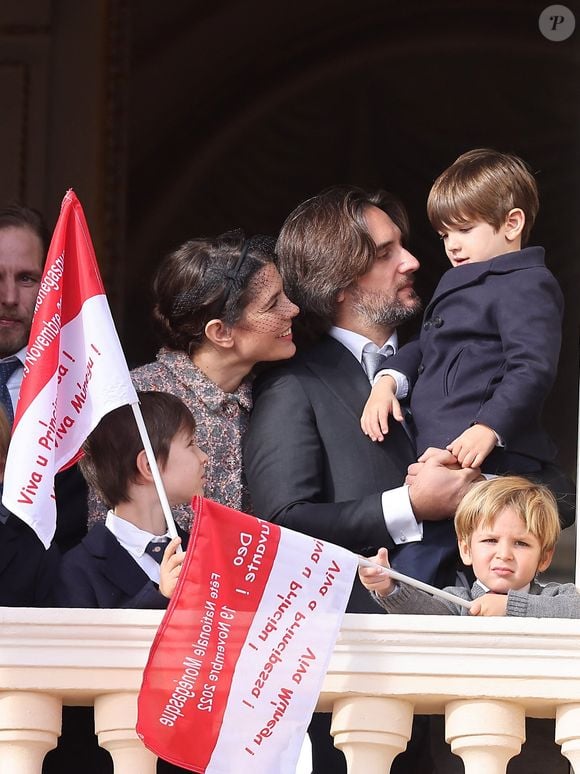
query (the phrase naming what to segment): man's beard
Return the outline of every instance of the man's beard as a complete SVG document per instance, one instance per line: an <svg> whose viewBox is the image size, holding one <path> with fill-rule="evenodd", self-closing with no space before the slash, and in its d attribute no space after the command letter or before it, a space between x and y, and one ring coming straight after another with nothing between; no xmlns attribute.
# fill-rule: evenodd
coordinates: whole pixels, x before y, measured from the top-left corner
<svg viewBox="0 0 580 774"><path fill-rule="evenodd" d="M403 301L397 296L398 288L388 295L381 291L362 290L355 286L352 290L352 308L367 323L384 327L396 327L414 318L422 309L422 301L413 289L409 290L407 299Z"/></svg>
<svg viewBox="0 0 580 774"><path fill-rule="evenodd" d="M8 332L0 330L0 358L4 358L13 355L27 345L30 328L26 329L23 328L15 331L8 331Z"/></svg>

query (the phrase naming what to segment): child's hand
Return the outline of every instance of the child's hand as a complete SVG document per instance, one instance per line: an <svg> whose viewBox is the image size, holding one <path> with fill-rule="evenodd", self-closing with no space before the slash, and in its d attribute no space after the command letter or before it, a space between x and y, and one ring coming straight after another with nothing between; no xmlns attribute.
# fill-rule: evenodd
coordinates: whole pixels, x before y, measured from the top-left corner
<svg viewBox="0 0 580 774"><path fill-rule="evenodd" d="M437 447L428 447L413 465L416 469L418 463L423 463L434 466L442 466L454 470L459 470L461 467L456 458L452 455L450 451L436 448ZM411 473L410 468L413 466L409 466L409 473Z"/></svg>
<svg viewBox="0 0 580 774"><path fill-rule="evenodd" d="M388 433L388 418L391 413L395 419L400 422L404 419L399 402L395 396L396 390L396 384L393 378L387 375L378 379L373 387L362 414L360 422L363 432L374 441L384 441L384 434Z"/></svg>
<svg viewBox="0 0 580 774"><path fill-rule="evenodd" d="M457 459L463 468L475 468L481 466L489 454L497 444L497 437L494 431L485 425L481 424L476 424L466 430L446 447Z"/></svg>
<svg viewBox="0 0 580 774"><path fill-rule="evenodd" d="M177 549L181 542L181 538L177 537L172 539L165 549L162 561L160 567L160 575L159 590L165 597L170 598L174 592L185 556L185 552L176 553Z"/></svg>
<svg viewBox="0 0 580 774"><path fill-rule="evenodd" d="M474 601L469 611L470 616L506 616L508 596L501 594L496 594L490 592L479 598Z"/></svg>
<svg viewBox="0 0 580 774"><path fill-rule="evenodd" d="M367 590L376 592L384 596L389 595L395 586L395 583L389 575L383 573L379 567L367 567L361 566L358 571L361 582ZM386 567L390 567L388 559L388 553L386 548L381 548L376 556L370 558L369 560Z"/></svg>

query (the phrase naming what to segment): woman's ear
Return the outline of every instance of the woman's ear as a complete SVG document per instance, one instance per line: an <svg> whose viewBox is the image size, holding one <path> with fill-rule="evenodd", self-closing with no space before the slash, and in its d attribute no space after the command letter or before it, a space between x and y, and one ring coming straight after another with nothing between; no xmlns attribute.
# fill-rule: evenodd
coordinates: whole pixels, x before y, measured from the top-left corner
<svg viewBox="0 0 580 774"><path fill-rule="evenodd" d="M208 340L216 346L224 348L231 348L234 343L232 333L232 328L219 319L211 319L206 325L204 331Z"/></svg>
<svg viewBox="0 0 580 774"><path fill-rule="evenodd" d="M136 467L139 475L143 480L147 482L151 482L154 480L148 460L146 454L145 450L141 450L138 454L136 460Z"/></svg>
<svg viewBox="0 0 580 774"><path fill-rule="evenodd" d="M520 208L514 208L509 211L504 224L505 236L508 241L513 241L521 237L522 232L525 225L525 220L526 220L524 211Z"/></svg>

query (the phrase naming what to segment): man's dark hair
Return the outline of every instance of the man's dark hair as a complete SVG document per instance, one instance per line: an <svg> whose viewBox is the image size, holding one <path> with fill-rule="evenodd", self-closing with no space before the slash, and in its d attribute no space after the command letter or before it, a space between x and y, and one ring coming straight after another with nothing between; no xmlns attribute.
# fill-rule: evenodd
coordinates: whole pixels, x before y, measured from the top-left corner
<svg viewBox="0 0 580 774"><path fill-rule="evenodd" d="M136 464L137 455L144 449L132 409L128 404L107 414L88 437L82 447L84 455L79 464L82 472L87 481L101 496L109 508L128 501L128 486L137 480L138 472ZM137 393L144 421L158 465L162 470L167 463L171 444L176 435L181 432L193 433L195 429L194 417L182 401L177 397L165 392L146 391Z"/></svg>
<svg viewBox="0 0 580 774"><path fill-rule="evenodd" d="M328 189L299 205L287 218L282 227L276 246L279 267L287 296L302 310L294 324L301 341L313 340L330 328L334 319L338 293L370 269L376 257L376 247L369 233L364 214L366 207L374 206L384 211L401 231L403 244L408 238L409 224L405 208L395 196L385 191L368 192L356 186L337 186Z"/></svg>
<svg viewBox="0 0 580 774"><path fill-rule="evenodd" d="M16 203L12 203L0 208L0 230L10 227L27 228L37 235L41 242L43 253L43 265L47 255L51 237L51 235L47 225L42 215L38 210Z"/></svg>

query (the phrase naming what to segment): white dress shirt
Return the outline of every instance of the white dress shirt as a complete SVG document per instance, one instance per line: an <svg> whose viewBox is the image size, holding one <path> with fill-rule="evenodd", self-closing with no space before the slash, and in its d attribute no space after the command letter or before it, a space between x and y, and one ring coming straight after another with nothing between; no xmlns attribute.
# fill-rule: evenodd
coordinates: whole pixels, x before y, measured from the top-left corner
<svg viewBox="0 0 580 774"><path fill-rule="evenodd" d="M119 543L133 558L153 582L159 584L160 576L160 565L144 550L152 539L163 537L170 537L168 533L163 536L158 536L140 529L131 523L109 510L106 517L105 526L115 537Z"/></svg>
<svg viewBox="0 0 580 774"><path fill-rule="evenodd" d="M21 386L23 377L23 368L20 367L15 369L8 379L6 383L11 399L13 408L13 413L16 414L16 407ZM14 354L0 360L2 362L18 359L23 366L24 364L27 351L27 347L25 347Z"/></svg>

